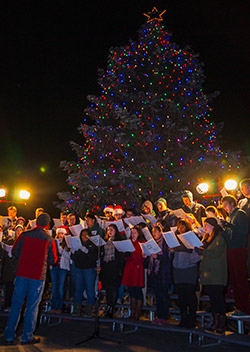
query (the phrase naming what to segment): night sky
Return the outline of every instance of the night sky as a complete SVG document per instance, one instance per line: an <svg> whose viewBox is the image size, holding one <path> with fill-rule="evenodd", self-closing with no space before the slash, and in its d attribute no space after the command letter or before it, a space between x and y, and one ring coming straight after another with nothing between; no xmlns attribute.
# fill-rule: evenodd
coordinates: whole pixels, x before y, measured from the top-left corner
<svg viewBox="0 0 250 352"><path fill-rule="evenodd" d="M200 54L200 61L204 63L206 79L204 86L206 94L219 90L220 94L211 105L213 109L212 118L215 122L224 122L221 145L223 149L241 150L250 156L249 118L250 106L249 92L250 66L250 48L249 44L250 22L250 10L249 1L241 0L235 2L223 0L197 1L163 1L139 0L131 2L107 1L35 1L11 1L0 5L0 38L1 42L0 67L0 106L1 140L0 186L4 185L12 191L20 185L29 187L32 194L30 202L24 211L33 213L36 206L42 206L55 216L59 213L52 205L58 191L69 189L66 180L67 176L59 167L60 160L77 160L71 149L68 141L73 140L81 143L81 137L77 129L81 122L84 109L88 103L86 98L88 94L99 94L97 69L107 67L108 50L112 47L129 44L129 39L137 40L138 30L147 19L142 13L151 11L155 5L160 11L166 9L164 24L172 34L172 40L182 48L189 45L193 51Z"/></svg>

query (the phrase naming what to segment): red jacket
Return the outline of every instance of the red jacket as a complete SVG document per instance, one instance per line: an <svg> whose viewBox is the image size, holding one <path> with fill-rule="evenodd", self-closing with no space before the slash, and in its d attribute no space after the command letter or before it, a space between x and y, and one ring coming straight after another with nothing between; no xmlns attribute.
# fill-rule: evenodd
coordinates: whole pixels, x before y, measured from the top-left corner
<svg viewBox="0 0 250 352"><path fill-rule="evenodd" d="M138 241L133 242L132 240L132 243L135 249L135 251L131 252L131 256L125 258L126 262L123 273L122 282L123 285L126 286L140 287L144 287L144 266L143 264L144 260L142 250L140 245Z"/></svg>
<svg viewBox="0 0 250 352"><path fill-rule="evenodd" d="M47 264L52 265L56 263L57 259L57 254L55 241L41 228L37 228L23 232L18 238L15 242L12 249L12 255L18 259L18 263L16 275L21 277L38 280L45 280L47 271Z"/></svg>

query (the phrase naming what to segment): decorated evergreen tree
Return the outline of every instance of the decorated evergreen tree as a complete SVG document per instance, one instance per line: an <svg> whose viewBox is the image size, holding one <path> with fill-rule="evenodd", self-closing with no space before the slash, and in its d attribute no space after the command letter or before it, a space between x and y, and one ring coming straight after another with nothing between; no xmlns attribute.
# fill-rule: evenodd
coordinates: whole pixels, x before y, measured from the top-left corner
<svg viewBox="0 0 250 352"><path fill-rule="evenodd" d="M198 55L193 53L189 48L181 49L170 41L171 36L164 26L162 16L165 11L161 12L155 8L147 14L147 22L140 28L138 42L130 40L129 45L110 49L106 71L100 70L98 82L101 88L101 96L87 96L90 104L85 110L83 121L79 129L83 136L83 145L70 142L78 158L77 162L61 161L61 167L68 172L68 182L72 187L72 192L62 192L58 194L62 202L61 206L81 213L98 205L102 207L106 204L117 203L124 205L141 205L143 200L148 199L154 201L161 196L167 196L172 192L179 192L184 189L195 187L198 181L208 177L216 182L219 175L235 172L239 165L239 159L229 160L228 156L220 150L216 140L218 129L210 119L211 110L209 103L216 94L206 95L203 90L204 74Z"/></svg>

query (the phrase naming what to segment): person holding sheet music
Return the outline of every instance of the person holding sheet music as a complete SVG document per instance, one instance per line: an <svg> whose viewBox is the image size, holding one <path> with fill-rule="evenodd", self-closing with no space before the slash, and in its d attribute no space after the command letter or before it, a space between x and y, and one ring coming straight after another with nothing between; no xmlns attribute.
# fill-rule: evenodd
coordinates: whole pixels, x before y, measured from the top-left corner
<svg viewBox="0 0 250 352"><path fill-rule="evenodd" d="M122 280L122 284L127 287L130 299L131 310L131 314L130 319L134 320L138 320L141 314L143 303L143 293L142 289L144 286L144 259L142 249L139 242L146 242L142 231L139 226L136 226L131 229L131 240L133 245L135 249L133 252L129 252L125 257L125 261L126 263L124 268Z"/></svg>
<svg viewBox="0 0 250 352"><path fill-rule="evenodd" d="M14 290L14 282L16 275L17 261L18 260L5 250L1 248L2 254L2 259L1 280L2 284L3 282L4 294L4 302L3 307L5 312L8 312L10 310L12 298ZM5 244L12 247L15 241L21 234L24 230L24 227L21 225L17 225L14 231L11 231L11 235L4 241Z"/></svg>
<svg viewBox="0 0 250 352"><path fill-rule="evenodd" d="M105 234L104 231L99 225L97 221L97 219L94 213L89 212L89 213L86 214L85 218L87 226L90 232L90 235L95 236L95 235L99 235L103 238Z"/></svg>
<svg viewBox="0 0 250 352"><path fill-rule="evenodd" d="M68 235L66 226L61 226L56 229L56 236L55 238L57 246L57 254L58 258L56 263L50 267L50 275L52 286L52 293L51 306L50 313L61 314L63 309L64 297L65 287L65 283L67 275L70 269L70 250L67 245L64 237Z"/></svg>
<svg viewBox="0 0 250 352"><path fill-rule="evenodd" d="M125 261L123 252L119 252L114 246L113 241L120 241L124 239L119 232L117 227L114 222L107 227L106 231L106 235L104 239L106 243L103 247L103 253L101 254L101 258L100 273L99 277L103 287L106 292L106 296L107 306L106 316L111 318L113 317L114 309L118 296L118 292L121 282Z"/></svg>
<svg viewBox="0 0 250 352"><path fill-rule="evenodd" d="M184 211L189 214L189 213L193 214L200 225L202 224L202 218L205 217L206 217L206 212L205 207L201 204L193 200L193 195L191 191L187 190L186 190L182 193L183 209Z"/></svg>
<svg viewBox="0 0 250 352"><path fill-rule="evenodd" d="M169 307L169 287L171 280L171 267L168 246L163 238L161 226L155 225L152 230L152 234L154 239L161 249L161 251L156 254L152 254L149 258L148 271L148 278L149 284L152 288L155 294L156 302L156 307L157 319L152 322L158 325L164 325L168 323Z"/></svg>
<svg viewBox="0 0 250 352"><path fill-rule="evenodd" d="M224 290L227 283L228 274L227 261L227 247L226 242L222 235L222 229L218 224L215 218L210 217L205 219L204 224L205 234L202 240L203 246L197 250L202 254L202 258L200 268L200 279L201 283L205 288L205 292L209 295L213 318L213 323L211 327L206 330L217 333L225 333L226 315L224 295Z"/></svg>
<svg viewBox="0 0 250 352"><path fill-rule="evenodd" d="M69 213L67 216L67 222L68 230L70 235L73 236L73 235L70 230L70 227L76 225L77 223L76 215L72 213Z"/></svg>
<svg viewBox="0 0 250 352"><path fill-rule="evenodd" d="M198 267L197 263L200 262L201 258L195 251L194 249L187 249L180 240L180 245L173 248L174 255L172 265L173 263L173 275L174 283L178 296L178 303L180 310L181 315L181 319L179 325L180 327L193 328L195 327L197 301L196 290L198 275ZM192 225L188 221L183 219L179 219L177 223L177 229L176 234L182 234L192 230Z"/></svg>
<svg viewBox="0 0 250 352"><path fill-rule="evenodd" d="M89 229L83 229L80 234L80 238L82 246L76 251L72 251L71 256L72 261L73 259L75 272L74 275L75 280L74 305L74 309L72 315L77 316L81 315L81 308L83 295L84 289L87 296L87 304L84 309L84 316L88 317L92 317L92 312L95 301L95 287L97 272L98 247L89 239L91 237L91 233Z"/></svg>
<svg viewBox="0 0 250 352"><path fill-rule="evenodd" d="M177 216L176 216L172 213L171 209L168 208L167 200L164 198L159 198L156 202L157 208L158 210L157 221L162 221L163 219L165 223L169 228L172 227L176 226L176 224L178 220Z"/></svg>
<svg viewBox="0 0 250 352"><path fill-rule="evenodd" d="M229 275L232 284L235 303L235 310L229 314L237 318L246 317L250 318L249 285L247 267L248 248L247 250L249 231L249 219L245 211L241 209L237 206L237 199L231 195L227 195L222 198L222 202L223 208L227 211L228 215L227 219L223 224L223 236L227 244L227 256Z"/></svg>

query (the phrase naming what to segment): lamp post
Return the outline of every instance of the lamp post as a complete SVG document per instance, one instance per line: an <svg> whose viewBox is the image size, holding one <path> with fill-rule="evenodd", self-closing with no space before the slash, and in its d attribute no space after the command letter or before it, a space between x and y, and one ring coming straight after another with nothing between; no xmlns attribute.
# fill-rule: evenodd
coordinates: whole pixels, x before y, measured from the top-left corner
<svg viewBox="0 0 250 352"><path fill-rule="evenodd" d="M13 203L22 204L26 205L26 201L30 198L30 192L26 190L23 189L19 191L18 195L18 199L11 197L14 199L9 200L7 197L8 192L7 191L3 186L1 189L0 187L0 203Z"/></svg>
<svg viewBox="0 0 250 352"><path fill-rule="evenodd" d="M232 179L227 179L229 180L226 180L223 187L220 191L220 193L212 194L207 194L209 190L209 186L208 183L203 182L197 185L196 190L197 192L203 196L203 198L214 198L224 196L228 194L227 191L234 193L237 187L237 183L236 181Z"/></svg>

